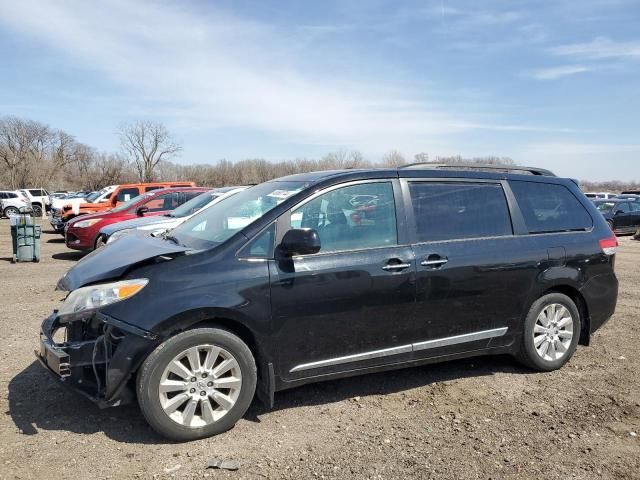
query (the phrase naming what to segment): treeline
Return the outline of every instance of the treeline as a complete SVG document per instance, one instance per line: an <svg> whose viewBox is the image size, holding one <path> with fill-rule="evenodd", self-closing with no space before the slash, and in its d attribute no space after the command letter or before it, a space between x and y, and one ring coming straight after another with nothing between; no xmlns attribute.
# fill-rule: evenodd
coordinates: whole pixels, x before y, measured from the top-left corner
<svg viewBox="0 0 640 480"><path fill-rule="evenodd" d="M183 148L161 123L142 121L120 126L117 133L121 146L121 152L113 153L101 152L76 140L72 135L36 121L14 117L2 117L0 121L0 188L13 189L28 187L44 187L50 190L95 190L107 185L151 180L162 181L189 180L203 186L245 185L259 183L285 175L320 170L353 168L394 167L414 162L461 163L477 163L513 165L514 161L507 157L486 157L464 158L460 156L440 157L421 152L407 158L395 150L390 150L378 163L367 160L359 151L342 149L317 159L300 158L293 160L269 161L262 159L249 159L233 162L222 160L212 164L182 164L173 160ZM635 185L619 182L595 183L585 182L585 189L622 191Z"/></svg>
<svg viewBox="0 0 640 480"><path fill-rule="evenodd" d="M0 175L0 187L7 189L14 189L26 187L44 187L50 189L58 189L65 188L77 190L82 189L95 190L105 185L136 180L136 176L127 159L123 155L99 152L95 149L77 141L73 136L61 130L55 129L36 121L14 117L0 118L0 164L2 168Z"/></svg>
<svg viewBox="0 0 640 480"><path fill-rule="evenodd" d="M623 191L636 190L640 190L640 182L634 181L629 182L615 181L594 182L590 181L581 181L581 188L587 192L608 192L619 193Z"/></svg>

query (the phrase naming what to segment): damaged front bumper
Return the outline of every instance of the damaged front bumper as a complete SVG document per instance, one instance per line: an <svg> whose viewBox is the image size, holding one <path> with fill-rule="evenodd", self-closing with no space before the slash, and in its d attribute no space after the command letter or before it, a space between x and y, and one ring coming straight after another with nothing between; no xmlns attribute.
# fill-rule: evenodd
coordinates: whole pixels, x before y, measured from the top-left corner
<svg viewBox="0 0 640 480"><path fill-rule="evenodd" d="M42 323L40 335L40 349L34 353L42 365L61 383L77 391L103 407L108 407L128 403L135 397L130 380L144 359L158 344L156 336L152 333L138 328L99 312L94 312L88 316L71 320L67 319L61 320L55 312Z"/></svg>

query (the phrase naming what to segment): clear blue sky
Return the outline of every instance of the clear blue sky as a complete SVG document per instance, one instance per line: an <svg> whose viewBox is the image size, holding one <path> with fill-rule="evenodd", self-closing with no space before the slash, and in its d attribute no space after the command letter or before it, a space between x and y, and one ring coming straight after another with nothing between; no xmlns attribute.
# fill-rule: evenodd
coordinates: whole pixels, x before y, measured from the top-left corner
<svg viewBox="0 0 640 480"><path fill-rule="evenodd" d="M242 0L186 2L0 0L0 113L33 118L74 134L78 140L108 151L119 149L115 131L120 122L143 118L163 121L184 145L181 162L214 162L220 159L317 157L339 148L358 149L368 158L376 161L388 150L397 149L408 158L422 150L432 155L509 156L522 163L552 168L563 175L587 179L640 179L640 2L636 0L445 1L349 0L298 1Z"/></svg>

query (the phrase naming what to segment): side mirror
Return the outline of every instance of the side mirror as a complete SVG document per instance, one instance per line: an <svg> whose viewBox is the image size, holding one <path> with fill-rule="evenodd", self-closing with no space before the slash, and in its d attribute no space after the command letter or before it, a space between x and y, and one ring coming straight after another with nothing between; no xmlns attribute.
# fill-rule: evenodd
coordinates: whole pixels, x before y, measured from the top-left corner
<svg viewBox="0 0 640 480"><path fill-rule="evenodd" d="M149 208L148 207L143 205L143 206L138 207L136 210L136 214L139 216L144 216L144 214L149 212Z"/></svg>
<svg viewBox="0 0 640 480"><path fill-rule="evenodd" d="M616 210L614 213L614 215L617 215L615 216L625 213L621 210Z"/></svg>
<svg viewBox="0 0 640 480"><path fill-rule="evenodd" d="M316 230L308 228L301 228L299 229L292 229L286 232L281 243L278 247L279 253L288 257L295 255L301 255L314 254L320 251L321 247L320 237Z"/></svg>

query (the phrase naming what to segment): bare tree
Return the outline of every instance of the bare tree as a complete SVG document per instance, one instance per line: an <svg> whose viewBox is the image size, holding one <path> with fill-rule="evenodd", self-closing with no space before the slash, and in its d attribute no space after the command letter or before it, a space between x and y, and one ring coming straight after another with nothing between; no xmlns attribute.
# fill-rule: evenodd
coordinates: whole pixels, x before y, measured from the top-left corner
<svg viewBox="0 0 640 480"><path fill-rule="evenodd" d="M28 186L27 184L33 181L37 167L42 169L49 149L52 137L52 133L48 126L32 120L25 120L15 117L7 117L0 120L0 160L6 168L9 175L9 182L12 189Z"/></svg>
<svg viewBox="0 0 640 480"><path fill-rule="evenodd" d="M400 152L396 150L391 150L385 154L382 158L382 162L384 166L393 167L398 167L402 165L406 164L406 160Z"/></svg>
<svg viewBox="0 0 640 480"><path fill-rule="evenodd" d="M419 152L414 155L414 159L416 163L424 163L429 162L429 157L428 153L424 152Z"/></svg>
<svg viewBox="0 0 640 480"><path fill-rule="evenodd" d="M120 138L122 148L133 161L141 181L146 182L153 181L155 168L160 162L172 159L181 152L182 146L174 140L172 136L162 123L149 121L139 121L122 125L118 133Z"/></svg>

